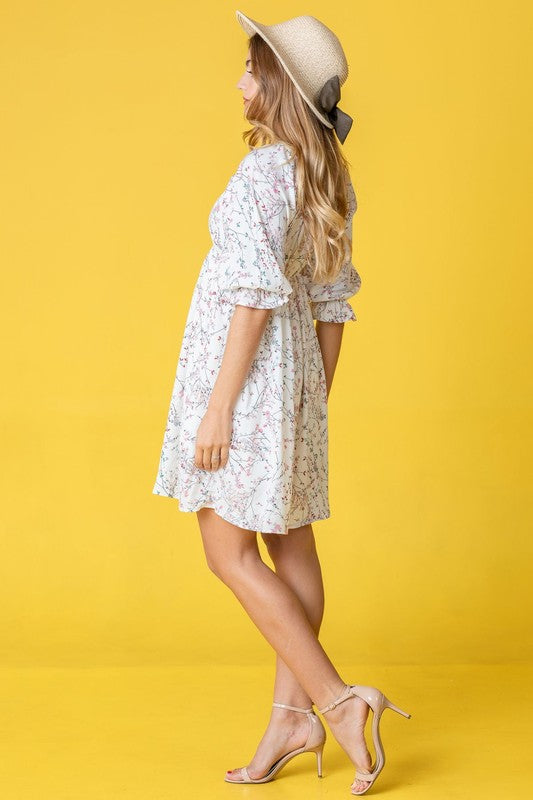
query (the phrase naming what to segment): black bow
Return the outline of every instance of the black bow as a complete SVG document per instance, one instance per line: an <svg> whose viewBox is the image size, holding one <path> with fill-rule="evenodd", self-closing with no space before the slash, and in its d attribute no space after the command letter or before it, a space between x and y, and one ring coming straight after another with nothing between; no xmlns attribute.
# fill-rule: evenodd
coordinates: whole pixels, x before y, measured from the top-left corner
<svg viewBox="0 0 533 800"><path fill-rule="evenodd" d="M325 83L320 92L318 100L318 108L329 120L332 124L341 143L344 143L353 123L353 119L336 105L340 99L340 81L338 75L335 75Z"/></svg>

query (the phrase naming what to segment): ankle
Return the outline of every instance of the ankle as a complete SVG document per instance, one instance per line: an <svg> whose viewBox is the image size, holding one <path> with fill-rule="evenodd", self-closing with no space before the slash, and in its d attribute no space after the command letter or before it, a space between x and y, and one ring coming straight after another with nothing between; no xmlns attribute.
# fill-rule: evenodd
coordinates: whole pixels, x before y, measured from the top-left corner
<svg viewBox="0 0 533 800"><path fill-rule="evenodd" d="M307 720L307 716L305 713L296 711L289 709L273 706L271 712L271 722L275 724L278 723L296 725ZM311 708L311 703L307 706L303 706L301 707Z"/></svg>
<svg viewBox="0 0 533 800"><path fill-rule="evenodd" d="M335 723L343 721L346 717L350 718L353 713L353 705L350 701L358 698L351 692L351 684L345 684L342 688L335 693L333 699L326 705L318 707L321 714L325 715L325 719L330 723Z"/></svg>
<svg viewBox="0 0 533 800"><path fill-rule="evenodd" d="M330 710L326 713L324 718L329 725L336 725L341 723L346 720L351 720L353 713L353 704L350 702L352 698L349 699Z"/></svg>

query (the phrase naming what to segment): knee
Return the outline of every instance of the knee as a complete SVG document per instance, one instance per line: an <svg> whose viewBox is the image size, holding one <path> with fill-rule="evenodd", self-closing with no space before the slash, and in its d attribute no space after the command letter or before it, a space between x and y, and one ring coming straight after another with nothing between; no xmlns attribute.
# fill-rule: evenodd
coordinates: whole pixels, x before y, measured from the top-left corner
<svg viewBox="0 0 533 800"><path fill-rule="evenodd" d="M259 555L252 552L246 551L233 553L226 552L214 554L207 552L205 553L207 566L223 583L231 587L240 581L245 575L250 573L252 567L261 560Z"/></svg>
<svg viewBox="0 0 533 800"><path fill-rule="evenodd" d="M222 579L223 565L220 563L220 559L213 556L208 552L205 552L206 563L210 571L214 574L219 578Z"/></svg>
<svg viewBox="0 0 533 800"><path fill-rule="evenodd" d="M229 576L229 565L227 556L224 556L219 553L215 554L205 550L206 563L210 571L224 583L228 584Z"/></svg>

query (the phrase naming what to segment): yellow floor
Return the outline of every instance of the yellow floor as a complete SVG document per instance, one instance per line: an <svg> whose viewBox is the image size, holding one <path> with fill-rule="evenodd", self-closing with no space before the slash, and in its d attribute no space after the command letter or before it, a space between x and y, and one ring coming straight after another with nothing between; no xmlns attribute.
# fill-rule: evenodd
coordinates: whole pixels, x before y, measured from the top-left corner
<svg viewBox="0 0 533 800"><path fill-rule="evenodd" d="M294 758L270 784L237 787L223 782L225 770L248 762L268 720L272 674L272 667L196 666L191 667L41 668L2 669L1 778L2 800L115 800L162 800L184 798L349 798L354 769L330 733L324 752L324 778L318 779L314 753ZM532 722L532 667L527 665L474 666L424 666L356 667L340 665L341 674L349 682L377 685L399 706L412 713L411 720L386 710L382 723L382 736L388 762L376 785L367 795L436 800L455 798L528 798L532 796L531 775L524 766L529 763Z"/></svg>

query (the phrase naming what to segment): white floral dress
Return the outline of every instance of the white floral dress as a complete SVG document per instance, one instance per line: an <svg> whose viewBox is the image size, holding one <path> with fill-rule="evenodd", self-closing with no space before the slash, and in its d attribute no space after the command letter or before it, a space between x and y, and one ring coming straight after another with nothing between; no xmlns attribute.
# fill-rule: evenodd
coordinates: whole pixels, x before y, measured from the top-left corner
<svg viewBox="0 0 533 800"><path fill-rule="evenodd" d="M201 267L186 322L153 494L179 499L179 510L189 512L208 506L232 524L257 532L287 534L289 529L331 516L328 497L328 410L324 368L313 319L337 322L357 320L347 299L358 291L362 280L351 261L346 261L336 282L323 285L311 283L312 268L296 245L299 217L295 213L295 167L291 148L280 142L253 149L242 160L209 214L209 228L213 243ZM197 467L194 462L196 433L207 407L223 356L230 321L236 304L272 310L250 369L233 410L233 427L227 464L212 472ZM351 238L353 216L357 206L353 185L347 176L349 207L347 227Z"/></svg>

